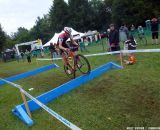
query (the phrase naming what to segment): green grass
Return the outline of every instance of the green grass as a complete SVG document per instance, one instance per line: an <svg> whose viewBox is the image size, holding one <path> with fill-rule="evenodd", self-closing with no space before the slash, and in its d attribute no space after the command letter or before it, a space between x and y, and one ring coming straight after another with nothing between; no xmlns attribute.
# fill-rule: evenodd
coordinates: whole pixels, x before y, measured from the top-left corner
<svg viewBox="0 0 160 130"><path fill-rule="evenodd" d="M160 106L160 60L160 53L137 53L137 64L129 66L124 66L125 68L121 70L112 70L106 73L92 81L58 98L54 101L48 104L48 106L64 117L78 126L84 130L124 130L128 127L135 126L141 126L146 127L155 126L159 127L160 117L159 119L160 114L159 110ZM11 113L11 109L12 109L17 105L22 103L19 91L12 87L8 85L0 86L0 130L54 130L68 130L68 128L66 127L57 120L41 109L33 113L33 117L35 124L31 127L29 127L24 124L16 117ZM70 80L64 73L63 68L61 61L55 61L61 68L48 71L16 82L24 87L24 89L34 96L37 96L54 88ZM16 62L0 63L0 77L6 77L20 73L40 67L51 63L50 61L38 62L38 65L34 58L33 61L30 65L26 62ZM103 64L112 60L116 60L115 56L109 55L108 56L88 57L89 60L93 69ZM89 48L90 53L102 52L102 46L94 45ZM160 48L160 45L153 46L152 44L147 46L141 46L138 48ZM28 91L29 88L34 88L34 91Z"/></svg>

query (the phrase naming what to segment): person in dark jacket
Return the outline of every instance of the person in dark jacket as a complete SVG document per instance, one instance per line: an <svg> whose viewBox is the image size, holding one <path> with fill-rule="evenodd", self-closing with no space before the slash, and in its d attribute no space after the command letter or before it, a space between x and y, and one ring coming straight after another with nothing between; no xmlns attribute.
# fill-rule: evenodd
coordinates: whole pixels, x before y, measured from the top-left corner
<svg viewBox="0 0 160 130"><path fill-rule="evenodd" d="M58 55L58 53L56 49L56 44L53 44L51 41L49 48L51 55L51 57L52 59L57 57Z"/></svg>
<svg viewBox="0 0 160 130"><path fill-rule="evenodd" d="M125 41L125 45L128 51L129 50L136 50L137 44L133 36L131 34L128 39L128 40Z"/></svg>
<svg viewBox="0 0 160 130"><path fill-rule="evenodd" d="M24 56L24 52L21 50L20 54L23 62L25 61Z"/></svg>
<svg viewBox="0 0 160 130"><path fill-rule="evenodd" d="M157 18L153 18L151 21L151 25L152 37L152 44L158 44L158 19Z"/></svg>
<svg viewBox="0 0 160 130"><path fill-rule="evenodd" d="M25 55L27 56L27 60L30 65L31 62L31 52L27 50L26 49Z"/></svg>
<svg viewBox="0 0 160 130"><path fill-rule="evenodd" d="M119 39L119 32L115 29L115 25L113 24L111 24L110 27L110 31L108 37L109 39L110 51L119 51L120 50Z"/></svg>

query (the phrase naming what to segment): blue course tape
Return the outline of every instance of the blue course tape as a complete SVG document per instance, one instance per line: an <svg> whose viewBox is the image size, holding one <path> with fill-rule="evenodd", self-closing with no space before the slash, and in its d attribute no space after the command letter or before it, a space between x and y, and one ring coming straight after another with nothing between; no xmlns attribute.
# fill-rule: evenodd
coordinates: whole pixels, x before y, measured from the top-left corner
<svg viewBox="0 0 160 130"><path fill-rule="evenodd" d="M46 104L54 100L58 97L72 90L89 81L92 80L97 77L110 70L111 69L122 69L122 67L114 63L110 62L106 64L105 64L90 72L91 73L87 75L83 75L64 84L52 90L41 95L35 98L44 104ZM22 110L20 110L19 112L19 108L17 107L22 107L20 108L25 110L23 111L26 111L24 104L20 104L22 105L19 105L12 110L13 113L17 116L24 122L28 125L30 126L34 123L33 122L28 115L28 117L25 118L27 119L22 118L23 114L22 116L23 113L21 113ZM36 104L33 100L29 100L31 101L28 101L28 105L31 112L32 112L40 108L40 106ZM28 122L29 121L31 122Z"/></svg>
<svg viewBox="0 0 160 130"><path fill-rule="evenodd" d="M59 67L59 66L55 64L51 64L51 65L44 66L40 68L30 71L20 74L6 78L4 79L11 82L12 82L25 78L38 74L43 72L46 71L50 70L50 69ZM6 84L4 81L0 80L0 85Z"/></svg>

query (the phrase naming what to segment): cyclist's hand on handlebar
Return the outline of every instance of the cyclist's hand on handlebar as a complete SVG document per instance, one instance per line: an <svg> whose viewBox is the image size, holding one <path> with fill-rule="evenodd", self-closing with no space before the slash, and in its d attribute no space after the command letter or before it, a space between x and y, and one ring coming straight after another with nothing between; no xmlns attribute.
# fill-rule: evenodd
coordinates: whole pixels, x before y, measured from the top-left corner
<svg viewBox="0 0 160 130"><path fill-rule="evenodd" d="M67 47L65 51L67 52L70 52L70 49L68 48Z"/></svg>

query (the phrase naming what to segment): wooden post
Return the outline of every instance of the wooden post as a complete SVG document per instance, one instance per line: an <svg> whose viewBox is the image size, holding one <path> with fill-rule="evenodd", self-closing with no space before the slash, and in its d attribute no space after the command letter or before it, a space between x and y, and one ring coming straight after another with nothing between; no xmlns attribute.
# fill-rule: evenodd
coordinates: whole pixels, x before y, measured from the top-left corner
<svg viewBox="0 0 160 130"><path fill-rule="evenodd" d="M23 91L22 93L20 89L20 92L25 105L25 107L30 118L32 118L31 113L28 106L28 103L27 103L25 95L24 96Z"/></svg>
<svg viewBox="0 0 160 130"><path fill-rule="evenodd" d="M123 68L123 58L121 50L120 52L120 59L121 65Z"/></svg>

